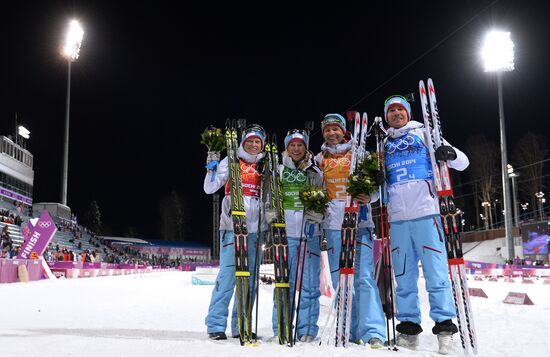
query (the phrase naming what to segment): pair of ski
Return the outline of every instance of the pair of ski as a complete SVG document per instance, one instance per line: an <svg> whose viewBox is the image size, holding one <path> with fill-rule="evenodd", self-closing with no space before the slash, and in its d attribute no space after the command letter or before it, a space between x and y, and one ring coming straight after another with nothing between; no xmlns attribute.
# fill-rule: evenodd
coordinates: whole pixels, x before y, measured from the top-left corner
<svg viewBox="0 0 550 357"><path fill-rule="evenodd" d="M266 155L264 168L269 187L269 206L276 211L276 218L271 224L269 239L267 246L271 249L274 260L276 307L278 324L279 344L286 344L291 347L295 344L292 327L293 307L290 302L290 285L289 278L290 272L288 258L288 241L286 235L286 230L282 197L280 190L281 182L278 167L278 152L275 134L271 139L267 138L265 148ZM237 126L235 120L227 120L226 125L226 140L230 172L230 178L232 205L231 213L235 238L235 263L236 297L239 338L241 345L252 343L251 319L252 307L249 285L250 275L248 262L247 229L239 158L237 154ZM263 198L263 180L262 180L260 196L260 202ZM256 258L256 265L259 266L259 258L257 253ZM258 270L255 266L256 278L258 280ZM258 254L259 244L257 249Z"/></svg>
<svg viewBox="0 0 550 357"><path fill-rule="evenodd" d="M371 129L374 131L376 140L376 147L378 158L378 170L384 174L384 182L379 188L380 227L381 255L381 260L378 267L377 281L381 292L380 297L386 319L386 329L388 340L388 349L398 351L396 344L395 305L395 294L393 276L392 257L389 220L387 205L388 201L387 182L386 178L384 148L387 134L381 117L375 117L373 125Z"/></svg>
<svg viewBox="0 0 550 357"><path fill-rule="evenodd" d="M241 170L240 161L237 154L238 144L237 125L237 121L228 119L226 122L226 128L225 135L230 177L231 211L231 215L233 224L234 238L235 264L235 283L236 287L235 298L235 302L237 305L238 332L241 345L252 344L251 317L251 298L249 290L250 273L249 269L248 252L248 231L242 185Z"/></svg>
<svg viewBox="0 0 550 357"><path fill-rule="evenodd" d="M294 339L292 326L293 306L290 301L290 277L288 245L282 195L280 190L281 180L279 173L278 151L275 134L270 138L267 139L265 150L266 154L265 161L265 173L269 182L269 195L268 208L274 209L276 214L275 219L271 224L267 246L270 247L274 261L275 289L275 300L278 329L278 340L281 345L285 344L291 348L294 344Z"/></svg>
<svg viewBox="0 0 550 357"><path fill-rule="evenodd" d="M333 341L335 346L348 347L351 327L351 315L353 295L354 277L354 268L355 246L356 239L359 207L350 195L347 194L343 221L342 226L341 249L339 259L339 280L334 297L335 301L331 303L332 310L329 315L322 334L320 344L327 338L330 340L330 331L334 325L335 336ZM362 117L358 112L347 112L347 120L353 124L352 153L348 176L353 174L358 163L362 162L365 156L365 144L368 128L368 116L364 112Z"/></svg>
<svg viewBox="0 0 550 357"><path fill-rule="evenodd" d="M477 342L465 271L462 244L458 227L459 211L455 206L452 186L447 161L437 161L435 157L435 150L444 144L433 81L429 78L427 82L428 88L427 92L423 81L418 82L425 128L428 132L426 138L431 160L436 190L439 197L440 211L444 229L446 247L452 291L455 303L462 347L465 353L469 354L470 349L477 355Z"/></svg>

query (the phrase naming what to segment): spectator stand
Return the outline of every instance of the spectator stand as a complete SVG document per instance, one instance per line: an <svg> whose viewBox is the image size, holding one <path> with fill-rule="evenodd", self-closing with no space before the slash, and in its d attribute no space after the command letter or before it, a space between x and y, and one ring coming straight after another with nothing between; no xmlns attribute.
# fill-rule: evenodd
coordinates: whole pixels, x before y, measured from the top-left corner
<svg viewBox="0 0 550 357"><path fill-rule="evenodd" d="M204 245L192 242L165 241L161 240L146 240L134 238L118 237L104 237L102 239L116 252L121 256L132 258L140 262L148 262L154 265L177 267L183 270L193 269L197 266L210 266L216 263L210 260L211 254L210 248Z"/></svg>

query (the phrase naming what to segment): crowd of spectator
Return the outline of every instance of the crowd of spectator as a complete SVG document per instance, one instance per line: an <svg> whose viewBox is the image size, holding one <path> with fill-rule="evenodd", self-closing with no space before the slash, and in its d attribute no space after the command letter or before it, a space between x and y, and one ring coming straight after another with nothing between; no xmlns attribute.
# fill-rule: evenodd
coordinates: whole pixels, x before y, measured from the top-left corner
<svg viewBox="0 0 550 357"><path fill-rule="evenodd" d="M22 221L23 221L20 215L7 209L0 209L0 222L5 223L14 224L18 226L21 226Z"/></svg>
<svg viewBox="0 0 550 357"><path fill-rule="evenodd" d="M123 255L127 261L124 262L130 262L134 261L140 264L146 264L166 266L173 267L177 267L183 264L204 261L204 259L199 259L195 257L172 256L168 254L155 254L142 252L138 249L136 249L131 245L121 245L117 244L111 245L109 245L113 251Z"/></svg>
<svg viewBox="0 0 550 357"><path fill-rule="evenodd" d="M101 261L101 257L99 251L96 249L92 251L88 249L81 251L83 252L78 253L68 248L61 248L58 243L52 248L47 248L43 255L46 261L62 261L85 262L97 262Z"/></svg>
<svg viewBox="0 0 550 357"><path fill-rule="evenodd" d="M77 218L73 215L70 220L62 219L56 224L58 231L71 236L68 242L73 246L60 246L58 242L52 242L43 254L46 261L100 262L110 263L145 264L177 267L185 263L196 262L198 258L188 257L172 257L167 254L155 254L143 253L129 246L111 245L109 241L103 239L87 228L77 224ZM13 209L0 208L0 222L15 224L20 227L23 221L21 217L26 213L32 218L32 208L17 201L13 201ZM20 246L11 239L7 224L1 230L0 245L0 258L15 258L19 252ZM83 250L83 244L86 235L88 245Z"/></svg>
<svg viewBox="0 0 550 357"><path fill-rule="evenodd" d="M516 258L508 260L505 262L509 265L528 266L545 266L545 262L542 260L527 260L518 256L516 256Z"/></svg>
<svg viewBox="0 0 550 357"><path fill-rule="evenodd" d="M18 255L19 250L19 246L15 246L13 241L10 236L7 225L4 226L0 234L0 258L11 258Z"/></svg>

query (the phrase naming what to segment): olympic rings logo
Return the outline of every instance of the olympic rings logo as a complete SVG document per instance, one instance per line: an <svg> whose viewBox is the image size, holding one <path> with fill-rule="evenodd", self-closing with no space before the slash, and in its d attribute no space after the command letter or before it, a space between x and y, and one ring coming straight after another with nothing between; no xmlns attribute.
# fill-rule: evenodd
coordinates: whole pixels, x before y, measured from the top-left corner
<svg viewBox="0 0 550 357"><path fill-rule="evenodd" d="M390 142L388 141L385 146L386 151L389 155L393 153L397 150L401 151L405 150L415 143L415 139L411 136L407 134L404 138L400 138L395 140L396 141Z"/></svg>
<svg viewBox="0 0 550 357"><path fill-rule="evenodd" d="M295 170L297 171L290 171L284 170L283 173L283 177L282 177L284 182L292 183L296 182L298 183L302 183L306 181L306 175L302 172Z"/></svg>
<svg viewBox="0 0 550 357"><path fill-rule="evenodd" d="M241 163L240 168L242 173L244 174L260 176L260 175L254 166L247 165L243 163Z"/></svg>
<svg viewBox="0 0 550 357"><path fill-rule="evenodd" d="M346 157L342 157L340 158L333 158L327 159L327 164L326 162L325 166L328 170L333 169L340 166L341 167L348 167L349 169L350 164L350 160Z"/></svg>
<svg viewBox="0 0 550 357"><path fill-rule="evenodd" d="M49 222L44 222L42 221L37 224L42 228L46 228L50 227L51 223Z"/></svg>

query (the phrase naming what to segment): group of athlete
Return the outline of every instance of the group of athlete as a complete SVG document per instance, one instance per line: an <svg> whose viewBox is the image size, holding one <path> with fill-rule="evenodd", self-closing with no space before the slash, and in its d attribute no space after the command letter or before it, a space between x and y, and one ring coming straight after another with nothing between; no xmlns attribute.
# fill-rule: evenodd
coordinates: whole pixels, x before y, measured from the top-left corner
<svg viewBox="0 0 550 357"><path fill-rule="evenodd" d="M456 312L450 285L443 229L426 136L430 134L422 123L412 120L410 103L403 96L391 96L384 103L385 132L383 157L384 183L387 194L387 206L390 230L393 274L396 282L395 290L397 345L416 350L419 344L418 335L422 332L420 302L418 292L419 266L420 261L429 299L430 317L435 324L431 331L438 337L440 354L454 353L452 335L459 331L453 322ZM342 242L341 235L353 142L344 118L339 114L328 114L320 121L324 143L316 156L309 149L309 136L306 131L297 129L289 130L284 140L280 172L290 269L290 292L294 289L300 241L304 236L304 226L313 224L312 234L305 235L307 240L297 324L298 341L311 342L318 338L320 283L320 237L324 235L333 288L337 288L339 277L339 259ZM368 195L362 194L352 198L361 206L355 246L354 281L351 321L350 341L379 349L388 343L386 322L374 273L374 224L371 213L371 204L379 199L378 191ZM227 339L226 332L229 305L235 288L234 236L231 212L230 175L227 157L208 168L204 183L204 191L211 195L225 185L225 192L220 219L220 267L205 321L209 338L216 340ZM260 125L251 125L244 130L237 154L240 161L242 183L248 233L248 250L250 273L250 290L254 292L256 249L274 215L267 211L260 195L261 173L259 168L265 153L266 134ZM313 184L324 188L331 199L324 214L305 209L297 194L307 184ZM446 143L435 151L436 160L446 160L449 167L461 171L470 164L464 153ZM231 326L231 337L238 337L236 308L234 303ZM273 334L277 336L277 319L274 307L273 320Z"/></svg>

